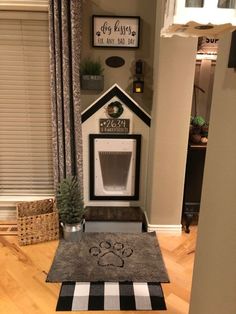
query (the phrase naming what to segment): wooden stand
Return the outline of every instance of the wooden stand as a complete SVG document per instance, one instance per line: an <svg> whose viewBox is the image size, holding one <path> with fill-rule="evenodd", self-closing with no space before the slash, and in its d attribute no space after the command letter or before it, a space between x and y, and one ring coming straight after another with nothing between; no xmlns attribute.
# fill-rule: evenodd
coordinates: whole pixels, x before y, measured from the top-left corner
<svg viewBox="0 0 236 314"><path fill-rule="evenodd" d="M141 232L146 229L145 218L144 214L140 207L110 207L92 206L86 208L85 221L85 232L125 232L130 233L137 232Z"/></svg>

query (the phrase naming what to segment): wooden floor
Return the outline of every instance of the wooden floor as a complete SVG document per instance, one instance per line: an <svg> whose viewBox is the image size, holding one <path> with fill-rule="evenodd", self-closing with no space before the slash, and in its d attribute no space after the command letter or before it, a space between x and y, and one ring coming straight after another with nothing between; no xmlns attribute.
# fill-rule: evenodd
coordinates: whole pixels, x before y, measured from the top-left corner
<svg viewBox="0 0 236 314"><path fill-rule="evenodd" d="M18 246L16 236L0 236L0 314L47 314L56 313L55 308L60 288L60 284L45 283L46 275L50 267L58 242L56 241L21 247ZM159 234L158 237L167 269L170 277L171 283L162 285L163 287L168 310L163 312L161 311L153 311L157 313L176 314L187 314L188 312L191 284L193 263L197 229L193 227L190 234L183 233L182 236L178 236L163 234ZM130 314L138 312L129 311ZM69 312L59 312L63 314Z"/></svg>

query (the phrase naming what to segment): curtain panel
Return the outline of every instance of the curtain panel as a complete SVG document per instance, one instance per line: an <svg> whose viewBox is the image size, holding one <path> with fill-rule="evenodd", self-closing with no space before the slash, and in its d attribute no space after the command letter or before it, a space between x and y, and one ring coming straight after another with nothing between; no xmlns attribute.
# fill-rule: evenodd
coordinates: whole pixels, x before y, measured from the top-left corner
<svg viewBox="0 0 236 314"><path fill-rule="evenodd" d="M77 176L81 189L81 194L83 190L82 139L81 116L80 93L80 76L79 72L80 68L81 32L81 20L82 0L49 0L50 50L51 91L53 138L54 179L54 184L55 188L62 179L68 176Z"/></svg>

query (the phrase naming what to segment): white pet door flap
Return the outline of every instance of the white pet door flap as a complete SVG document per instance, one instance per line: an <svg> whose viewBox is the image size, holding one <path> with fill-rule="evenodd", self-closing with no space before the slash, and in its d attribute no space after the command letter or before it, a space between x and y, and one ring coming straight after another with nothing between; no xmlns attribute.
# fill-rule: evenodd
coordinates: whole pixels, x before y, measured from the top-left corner
<svg viewBox="0 0 236 314"><path fill-rule="evenodd" d="M90 199L109 200L119 200L123 199L128 200L137 200L139 197L139 187L140 165L140 153L141 135L118 135L90 134Z"/></svg>

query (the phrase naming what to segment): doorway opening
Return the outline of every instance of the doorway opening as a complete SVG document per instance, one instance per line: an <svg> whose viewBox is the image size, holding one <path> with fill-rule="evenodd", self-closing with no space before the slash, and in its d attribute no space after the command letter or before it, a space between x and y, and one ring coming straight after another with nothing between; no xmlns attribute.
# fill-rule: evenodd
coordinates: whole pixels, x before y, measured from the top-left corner
<svg viewBox="0 0 236 314"><path fill-rule="evenodd" d="M207 148L208 134L213 89L215 68L217 56L218 44L219 39L213 38L200 37L198 40L198 49L196 59L195 74L193 90L192 106L190 124L188 148L185 178L183 206L183 225L186 233L190 233L190 224L197 224L200 207L203 177L206 152Z"/></svg>

